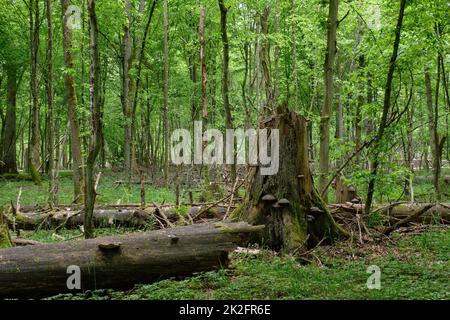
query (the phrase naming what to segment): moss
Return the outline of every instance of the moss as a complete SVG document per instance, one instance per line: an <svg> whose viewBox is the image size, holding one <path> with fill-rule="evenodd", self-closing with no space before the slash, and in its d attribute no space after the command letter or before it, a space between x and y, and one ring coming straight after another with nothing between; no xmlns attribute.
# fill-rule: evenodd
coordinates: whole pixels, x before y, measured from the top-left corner
<svg viewBox="0 0 450 320"><path fill-rule="evenodd" d="M30 172L32 180L35 184L40 186L42 182L41 176L40 175L38 171L35 167L35 166L31 164L30 167Z"/></svg>
<svg viewBox="0 0 450 320"><path fill-rule="evenodd" d="M0 248L7 248L12 247L12 242L10 236L9 231L6 225L0 223Z"/></svg>

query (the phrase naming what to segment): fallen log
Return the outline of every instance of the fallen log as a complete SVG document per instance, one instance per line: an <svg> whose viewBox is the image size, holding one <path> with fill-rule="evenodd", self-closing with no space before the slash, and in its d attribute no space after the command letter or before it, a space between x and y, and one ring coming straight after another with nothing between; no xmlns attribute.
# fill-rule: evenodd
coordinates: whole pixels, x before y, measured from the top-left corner
<svg viewBox="0 0 450 320"><path fill-rule="evenodd" d="M134 227L143 227L150 224L163 227L172 227L174 223L180 219L180 214L177 213L176 207L172 205L160 206L151 206L143 208L131 205L130 207L120 206L101 207L94 210L93 221L95 227L107 227L111 226ZM28 211L17 213L14 222L11 216L8 219L8 223L11 227L15 222L16 228L26 230L35 230L39 228L46 229L59 228L64 227L69 229L73 229L83 225L84 219L83 210L76 207L60 207L52 209L53 211L36 212ZM215 217L219 220L226 212L226 208L222 206L208 209L205 215L206 218L210 218ZM188 214L194 216L200 211L203 210L202 207L189 207Z"/></svg>
<svg viewBox="0 0 450 320"><path fill-rule="evenodd" d="M83 210L78 210L76 211L55 211L44 213L22 213L16 214L15 219L16 228L26 230L44 229L65 227L69 229L73 228L77 228L83 224L84 220L84 215ZM146 211L138 208L132 208L130 209L98 209L94 211L93 221L95 227L116 226L130 227L143 226L152 222L151 210ZM12 219L8 219L8 225L13 224Z"/></svg>
<svg viewBox="0 0 450 320"><path fill-rule="evenodd" d="M405 219L423 208L431 206L425 213L416 217L410 222L415 222L430 223L435 222L450 223L450 205L441 203L408 203L401 202L393 204L380 206L374 208L373 212L386 215L392 219L393 221ZM347 214L353 216L358 213L360 214L364 212L364 204L355 204L348 202L341 204L331 204L329 207L333 214Z"/></svg>
<svg viewBox="0 0 450 320"><path fill-rule="evenodd" d="M387 227L384 231L384 234L388 235L395 230L405 225L419 217L429 210L429 209L433 207L433 203L428 205L421 208L416 212L409 216L397 222L391 226Z"/></svg>
<svg viewBox="0 0 450 320"><path fill-rule="evenodd" d="M184 277L196 272L212 270L228 266L228 253L240 245L245 245L249 235L261 231L265 226L253 226L242 223L217 223L199 224L176 228L83 240L11 248L0 250L0 298L38 298L63 293L74 293L103 288L122 289L132 288L134 284L145 283L169 277ZM80 287L70 290L68 284L76 285L77 281L71 282L77 274L77 267L80 272Z"/></svg>

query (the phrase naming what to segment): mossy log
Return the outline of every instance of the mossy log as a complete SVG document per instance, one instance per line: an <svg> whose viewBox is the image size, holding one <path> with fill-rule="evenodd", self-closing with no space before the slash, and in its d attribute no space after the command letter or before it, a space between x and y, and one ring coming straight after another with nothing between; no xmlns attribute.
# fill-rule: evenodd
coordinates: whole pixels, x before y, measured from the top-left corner
<svg viewBox="0 0 450 320"><path fill-rule="evenodd" d="M73 293L103 288L122 289L132 288L134 284L145 283L169 277L184 277L196 272L206 271L226 267L228 263L228 252L246 243L249 235L261 230L263 226L251 226L246 223L208 223L176 228L83 240L78 240L49 244L10 248L0 250L0 298L38 298L63 293ZM79 266L81 280L79 289L70 290L67 285L68 279L72 274L68 273L68 266Z"/></svg>
<svg viewBox="0 0 450 320"><path fill-rule="evenodd" d="M279 172L273 175L261 175L261 166L251 168L248 190L243 203L231 215L231 220L246 221L253 225L265 224L266 228L262 239L254 239L262 242L275 250L289 250L307 246L311 247L324 240L333 240L340 232L347 233L337 225L314 186L312 175L309 168L308 153L307 122L305 118L294 112L289 112L285 106L273 116L260 127L279 130ZM279 203L281 199L286 200L284 204Z"/></svg>

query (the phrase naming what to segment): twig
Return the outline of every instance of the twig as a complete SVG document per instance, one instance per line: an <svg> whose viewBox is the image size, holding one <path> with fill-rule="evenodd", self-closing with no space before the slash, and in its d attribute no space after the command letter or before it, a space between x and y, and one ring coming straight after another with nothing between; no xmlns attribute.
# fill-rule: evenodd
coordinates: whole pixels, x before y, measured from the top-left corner
<svg viewBox="0 0 450 320"><path fill-rule="evenodd" d="M174 226L168 219L167 217L161 208L154 202L152 202L155 207L156 207L162 218L163 218L167 225L173 228Z"/></svg>
<svg viewBox="0 0 450 320"><path fill-rule="evenodd" d="M229 203L227 209L225 216L224 214L223 220L227 220L225 219L228 217L230 210L231 207L233 202L235 191L236 185L238 181L238 177L236 177L235 181L232 188L232 195L231 195Z"/></svg>
<svg viewBox="0 0 450 320"><path fill-rule="evenodd" d="M96 193L97 189L100 179L102 172L99 172L96 177L96 180L94 186L94 190Z"/></svg>
<svg viewBox="0 0 450 320"><path fill-rule="evenodd" d="M360 244L363 244L362 234L361 230L360 219L360 215L358 214L356 214L356 218L358 227L359 237Z"/></svg>

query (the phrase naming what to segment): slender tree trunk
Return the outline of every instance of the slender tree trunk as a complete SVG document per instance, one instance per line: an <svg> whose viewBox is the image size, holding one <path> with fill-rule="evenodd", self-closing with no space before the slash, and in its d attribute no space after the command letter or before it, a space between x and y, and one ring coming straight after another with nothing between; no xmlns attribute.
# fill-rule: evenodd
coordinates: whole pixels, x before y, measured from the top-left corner
<svg viewBox="0 0 450 320"><path fill-rule="evenodd" d="M52 7L52 0L46 0L47 22L48 35L47 44L47 102L48 106L47 111L48 135L47 151L48 157L49 192L49 201L52 206L55 202L55 160L54 127L54 115L53 98L54 94L53 85L53 30Z"/></svg>
<svg viewBox="0 0 450 320"><path fill-rule="evenodd" d="M62 18L63 45L65 69L65 87L68 110L68 116L70 124L70 138L72 161L74 192L74 202L79 203L83 203L83 194L82 190L83 186L83 177L80 134L76 108L77 108L77 99L75 89L75 82L73 74L74 70L74 64L72 56L73 45L72 42L72 34L69 24L68 26L69 17L69 13L66 14L70 0L61 0Z"/></svg>
<svg viewBox="0 0 450 320"><path fill-rule="evenodd" d="M132 62L132 37L131 33L132 13L131 15L132 5L131 0L125 0L125 9L128 21L125 24L123 42L122 81L122 106L125 119L124 128L124 144L123 148L124 154L124 170L128 172L131 176L132 164L132 120L133 122L130 90L131 86L131 77L130 73Z"/></svg>
<svg viewBox="0 0 450 320"><path fill-rule="evenodd" d="M98 27L95 9L95 0L88 0L90 39L90 127L92 134L89 144L89 152L86 163L85 207L84 220L85 238L91 238L94 236L93 223L92 219L96 196L94 168L96 160L101 148L102 138L102 124L101 115L99 94L101 90L100 85L100 56L98 42Z"/></svg>
<svg viewBox="0 0 450 320"><path fill-rule="evenodd" d="M325 68L324 72L325 86L325 94L324 105L321 116L320 131L320 160L319 164L320 178L320 191L324 190L328 181L329 165L329 159L330 121L334 90L333 83L333 70L336 51L336 36L338 13L338 0L330 0L328 23L327 46L327 50L325 60ZM327 203L327 193L323 193L324 199Z"/></svg>
<svg viewBox="0 0 450 320"><path fill-rule="evenodd" d="M371 209L375 187L375 181L378 171L380 151L380 147L388 121L388 117L391 107L391 101L392 85L399 47L401 36L401 32L404 14L406 2L406 0L400 0L400 6L396 29L395 32L395 38L393 46L393 52L390 61L385 90L382 116L374 145L374 159L371 172L371 177L369 181L365 209L365 213L369 214Z"/></svg>
<svg viewBox="0 0 450 320"><path fill-rule="evenodd" d="M208 125L208 120L207 97L207 73L205 61L205 43L206 45L205 36L205 27L206 9L202 6L200 10L199 29L200 56L201 78L202 105L202 127L203 132L206 132ZM202 169L203 173L204 181L204 187L206 190L209 186L209 170L207 165L204 165ZM204 140L202 143L204 151L207 145L207 141ZM207 201L209 200L204 192L204 200Z"/></svg>
<svg viewBox="0 0 450 320"><path fill-rule="evenodd" d="M296 33L297 27L295 11L295 1L291 0L292 20L292 31L291 35L292 47L292 74L294 86L294 101L293 110L296 111L298 110L298 83L297 62L297 43L296 45L297 37L297 31Z"/></svg>
<svg viewBox="0 0 450 320"><path fill-rule="evenodd" d="M231 108L229 100L229 44L227 30L227 15L228 9L225 5L223 0L218 0L220 12L220 26L222 42L223 50L222 73L222 94L225 116L225 125L227 129L233 129L233 125ZM231 171L231 180L235 182L236 176L236 169L235 158L233 154L233 164L230 165Z"/></svg>
<svg viewBox="0 0 450 320"><path fill-rule="evenodd" d="M364 105L364 101L363 88L364 84L361 84L357 94L357 104L355 118L355 150L359 150L361 146L362 142L362 110ZM359 58L358 74L360 79L364 78L363 77L363 69L365 64L363 55L360 55ZM360 165L360 153L358 152L355 159L358 166Z"/></svg>
<svg viewBox="0 0 450 320"><path fill-rule="evenodd" d="M164 0L163 12L164 18L164 74L163 97L163 110L164 140L164 155L163 159L164 163L164 175L165 183L168 183L169 157L169 118L169 60L168 56L169 52L168 45L169 19L168 21L168 0Z"/></svg>
<svg viewBox="0 0 450 320"><path fill-rule="evenodd" d="M86 107L85 90L85 79L86 75L85 60L85 37L82 37L81 44L81 84L80 88L81 112L81 128L82 146L85 153L88 149L88 134L86 126L87 126L87 119L88 108ZM86 7L85 0L82 0L81 5L81 31L84 36L85 33L85 9Z"/></svg>
<svg viewBox="0 0 450 320"><path fill-rule="evenodd" d="M270 8L266 6L260 16L260 20L261 34L263 35L263 39L261 41L259 51L259 61L263 78L266 96L266 108L274 113L277 111L274 109L275 105L274 96L274 92L270 73L269 58L270 55L269 50L269 40L267 39L269 32L269 22ZM261 116L265 114L265 112L261 112Z"/></svg>
<svg viewBox="0 0 450 320"><path fill-rule="evenodd" d="M429 139L431 150L432 159L433 167L433 172L435 172L435 165L438 151L436 147L439 143L436 143L436 135L437 129L435 126L435 116L433 108L433 97L431 81L429 69L426 67L424 74L425 82L426 96L426 100L429 130Z"/></svg>
<svg viewBox="0 0 450 320"><path fill-rule="evenodd" d="M439 91L441 79L441 67L440 54L438 54L437 61L437 77L435 95L435 99L433 117L433 123L434 131L433 131L435 147L434 148L435 152L436 152L433 158L434 180L434 184L437 200L440 200L441 196L440 183L439 184L441 169L441 160L442 152L441 143L441 139L438 133L439 106ZM438 33L439 33L438 25L436 28Z"/></svg>
<svg viewBox="0 0 450 320"><path fill-rule="evenodd" d="M40 161L40 142L39 119L39 91L37 73L38 62L39 42L40 19L39 10L39 0L30 0L30 18L31 60L31 91L32 97L31 120L31 139L29 145L29 170L35 183L40 184L41 179L39 175Z"/></svg>

